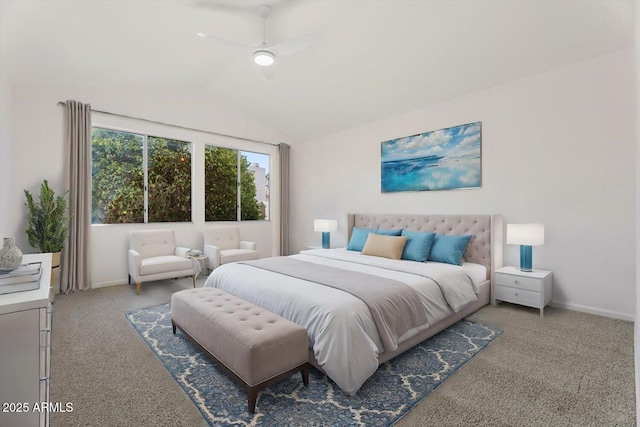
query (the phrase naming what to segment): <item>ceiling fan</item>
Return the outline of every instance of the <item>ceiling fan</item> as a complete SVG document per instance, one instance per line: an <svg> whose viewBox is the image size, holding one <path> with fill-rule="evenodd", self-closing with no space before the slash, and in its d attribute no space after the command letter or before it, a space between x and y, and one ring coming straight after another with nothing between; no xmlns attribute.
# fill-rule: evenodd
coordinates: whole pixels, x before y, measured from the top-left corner
<svg viewBox="0 0 640 427"><path fill-rule="evenodd" d="M256 46L247 45L239 42L218 37L202 32L198 33L199 37L226 44L251 49L254 62L259 65L263 75L268 79L275 79L275 74L272 66L278 57L291 54L299 51L307 47L314 42L314 38L311 34L295 39L272 45L268 45L266 37L266 21L272 10L271 6L264 4L256 7L256 14L262 19L263 25L263 33L262 42Z"/></svg>

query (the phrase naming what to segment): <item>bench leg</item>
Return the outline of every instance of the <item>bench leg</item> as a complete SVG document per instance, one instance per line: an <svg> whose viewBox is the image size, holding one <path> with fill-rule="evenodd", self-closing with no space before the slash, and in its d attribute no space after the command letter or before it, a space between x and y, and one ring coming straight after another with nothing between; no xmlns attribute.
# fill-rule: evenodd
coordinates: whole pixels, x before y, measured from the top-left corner
<svg viewBox="0 0 640 427"><path fill-rule="evenodd" d="M248 410L251 414L255 413L255 408L259 391L254 387L247 387L246 390L248 402Z"/></svg>
<svg viewBox="0 0 640 427"><path fill-rule="evenodd" d="M136 295L139 295L141 287L141 283L137 282L139 283L136 283Z"/></svg>
<svg viewBox="0 0 640 427"><path fill-rule="evenodd" d="M175 336L176 332L176 325L173 320L173 319L171 320L173 333Z"/></svg>
<svg viewBox="0 0 640 427"><path fill-rule="evenodd" d="M307 362L302 368L301 373L304 385L307 386L309 382L309 365Z"/></svg>

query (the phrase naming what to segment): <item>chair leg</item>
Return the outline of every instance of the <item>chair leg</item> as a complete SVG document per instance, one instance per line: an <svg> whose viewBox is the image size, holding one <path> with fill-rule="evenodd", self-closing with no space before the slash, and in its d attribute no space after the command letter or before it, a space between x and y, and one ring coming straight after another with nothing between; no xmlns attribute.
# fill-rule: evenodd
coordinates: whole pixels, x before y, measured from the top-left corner
<svg viewBox="0 0 640 427"><path fill-rule="evenodd" d="M194 275L192 276L193 282L193 286L195 289L196 285L196 275Z"/></svg>
<svg viewBox="0 0 640 427"><path fill-rule="evenodd" d="M128 284L131 285L131 277L132 276L128 275Z"/></svg>
<svg viewBox="0 0 640 427"><path fill-rule="evenodd" d="M141 283L137 282L139 283L136 283L136 295L139 295L141 287Z"/></svg>

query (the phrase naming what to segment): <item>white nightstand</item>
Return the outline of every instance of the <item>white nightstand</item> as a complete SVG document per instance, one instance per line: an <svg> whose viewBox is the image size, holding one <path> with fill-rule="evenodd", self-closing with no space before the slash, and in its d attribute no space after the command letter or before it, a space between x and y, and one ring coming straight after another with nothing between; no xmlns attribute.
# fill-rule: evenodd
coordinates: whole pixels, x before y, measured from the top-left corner
<svg viewBox="0 0 640 427"><path fill-rule="evenodd" d="M524 272L514 267L503 267L494 272L494 282L493 305L498 300L504 301L540 309L540 317L543 317L544 307L552 300L552 272L543 270L535 270L531 272Z"/></svg>

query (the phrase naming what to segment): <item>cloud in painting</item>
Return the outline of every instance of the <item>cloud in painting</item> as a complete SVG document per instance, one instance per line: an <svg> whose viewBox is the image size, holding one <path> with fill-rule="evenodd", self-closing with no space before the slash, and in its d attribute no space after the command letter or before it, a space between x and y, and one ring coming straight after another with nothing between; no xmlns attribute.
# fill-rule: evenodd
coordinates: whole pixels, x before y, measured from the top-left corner
<svg viewBox="0 0 640 427"><path fill-rule="evenodd" d="M393 140L383 142L381 152L383 162L418 158L438 154L445 153L450 156L469 151L469 147L473 147L477 144L479 150L480 134L480 123L478 122L424 133L400 138Z"/></svg>

